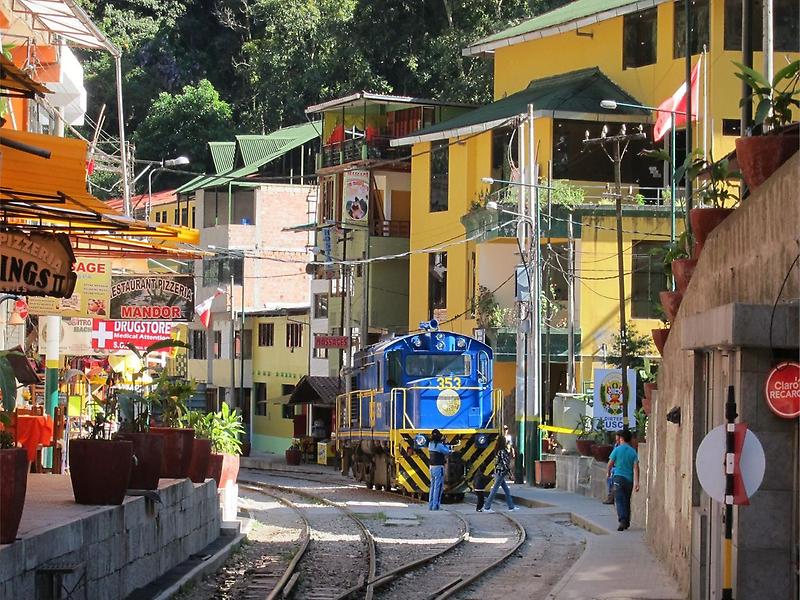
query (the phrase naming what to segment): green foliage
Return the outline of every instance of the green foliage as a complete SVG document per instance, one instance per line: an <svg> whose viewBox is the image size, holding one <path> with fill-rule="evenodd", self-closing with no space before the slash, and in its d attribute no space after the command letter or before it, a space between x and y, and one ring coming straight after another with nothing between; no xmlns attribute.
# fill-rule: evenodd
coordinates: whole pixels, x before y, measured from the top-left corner
<svg viewBox="0 0 800 600"><path fill-rule="evenodd" d="M645 356L653 353L652 339L650 335L639 333L635 326L632 322L628 322L626 329L626 337L625 350L628 368L635 369L644 367L644 362ZM617 368L621 368L621 355L623 347L620 336L618 333L612 336L613 341L611 355L606 358L607 362Z"/></svg>
<svg viewBox="0 0 800 600"><path fill-rule="evenodd" d="M21 355L21 353L13 351L0 351L0 395L2 395L2 409L6 412L13 412L16 404L16 394L17 384L13 369L8 359L9 355Z"/></svg>
<svg viewBox="0 0 800 600"><path fill-rule="evenodd" d="M186 403L194 393L196 387L195 382L170 378L163 371L157 382L156 388L150 393L148 400L154 407L158 407L161 412L161 422L168 427L180 427L184 421L185 416L188 411Z"/></svg>
<svg viewBox="0 0 800 600"><path fill-rule="evenodd" d="M800 108L800 100L798 96L798 87L800 83L800 59L790 63L775 73L771 82L762 74L740 63L734 61L734 65L740 70L735 76L743 81L752 91L752 95L741 99L740 106L757 99L754 121L756 125L760 125L766 130L784 126L792 122L792 108Z"/></svg>
<svg viewBox="0 0 800 600"><path fill-rule="evenodd" d="M551 196L553 203L572 209L584 203L585 199L585 191L582 187L570 184L568 181L558 180L554 180L551 184L552 189Z"/></svg>
<svg viewBox="0 0 800 600"><path fill-rule="evenodd" d="M222 454L233 454L237 455L241 453L241 443L240 438L245 432L241 415L238 411L232 410L224 402L219 412L203 413L199 411L189 411L184 418L184 423L195 430L195 437L201 439L211 440L212 452Z"/></svg>
<svg viewBox="0 0 800 600"><path fill-rule="evenodd" d="M230 105L222 99L212 84L204 78L196 86L186 85L178 95L163 91L151 106L145 118L136 131L134 138L139 156L154 160L182 155L192 156L197 159L204 154L206 142L221 139L229 139L232 135L232 111Z"/></svg>
<svg viewBox="0 0 800 600"><path fill-rule="evenodd" d="M637 437L640 443L646 443L646 434L647 426L649 418L642 407L635 411L634 416L636 424L636 430Z"/></svg>
<svg viewBox="0 0 800 600"><path fill-rule="evenodd" d="M684 231L677 237L675 241L667 243L662 247L651 250L650 255L663 261L665 269L666 280L667 289L672 289L672 284L673 276L671 266L673 261L677 260L690 258L694 238L690 232Z"/></svg>
<svg viewBox="0 0 800 600"><path fill-rule="evenodd" d="M657 381L658 365L648 358L643 358L643 366L637 370L643 383L653 383Z"/></svg>

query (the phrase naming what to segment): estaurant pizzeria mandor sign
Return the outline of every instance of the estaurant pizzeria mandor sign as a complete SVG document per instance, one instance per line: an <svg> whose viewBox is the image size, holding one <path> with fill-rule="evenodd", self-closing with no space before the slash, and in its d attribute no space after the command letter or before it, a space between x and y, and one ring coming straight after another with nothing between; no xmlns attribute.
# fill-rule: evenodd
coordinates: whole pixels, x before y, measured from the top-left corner
<svg viewBox="0 0 800 600"><path fill-rule="evenodd" d="M33 232L27 234L19 229L11 228L0 231L0 292L31 296L50 296L58 298L69 298L74 290L77 276L73 269L75 257L67 235Z"/></svg>
<svg viewBox="0 0 800 600"><path fill-rule="evenodd" d="M120 320L192 321L194 306L194 281L192 276L112 276L110 318Z"/></svg>

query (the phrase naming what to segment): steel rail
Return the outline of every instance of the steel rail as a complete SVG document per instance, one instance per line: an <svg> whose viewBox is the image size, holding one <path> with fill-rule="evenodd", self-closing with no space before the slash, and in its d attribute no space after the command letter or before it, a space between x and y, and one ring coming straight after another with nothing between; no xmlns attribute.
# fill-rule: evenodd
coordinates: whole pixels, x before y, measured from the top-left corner
<svg viewBox="0 0 800 600"><path fill-rule="evenodd" d="M283 593L284 589L294 574L297 566L305 553L310 543L310 537L311 527L301 508L286 498L267 492L260 488L245 483L242 487L246 489L252 490L274 498L279 502L292 509L298 514L303 523L303 531L301 535L301 542L300 547L287 566L283 574L277 582L275 586L266 597L266 600L274 600Z"/></svg>

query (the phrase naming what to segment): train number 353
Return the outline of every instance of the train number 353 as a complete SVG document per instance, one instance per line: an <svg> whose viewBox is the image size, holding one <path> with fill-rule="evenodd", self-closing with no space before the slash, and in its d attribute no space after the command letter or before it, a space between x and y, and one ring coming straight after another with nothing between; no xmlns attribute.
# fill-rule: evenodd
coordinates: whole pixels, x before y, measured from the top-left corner
<svg viewBox="0 0 800 600"><path fill-rule="evenodd" d="M439 390L450 389L461 389L462 385L462 381L461 377L453 376L446 377L437 377L437 387Z"/></svg>

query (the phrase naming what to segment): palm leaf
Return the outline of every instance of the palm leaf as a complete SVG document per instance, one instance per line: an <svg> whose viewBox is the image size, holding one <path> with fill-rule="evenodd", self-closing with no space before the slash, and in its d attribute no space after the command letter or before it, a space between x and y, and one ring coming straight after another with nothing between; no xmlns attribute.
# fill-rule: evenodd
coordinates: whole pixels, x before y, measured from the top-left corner
<svg viewBox="0 0 800 600"><path fill-rule="evenodd" d="M145 350L145 354L147 354L161 350L165 348L176 347L189 348L189 345L185 342L178 340L169 338L171 339L166 339L155 342L147 347Z"/></svg>
<svg viewBox="0 0 800 600"><path fill-rule="evenodd" d="M12 412L16 404L16 380L12 366L7 357L8 353L2 353L0 356L0 393L2 393L2 401L3 409L7 412Z"/></svg>

